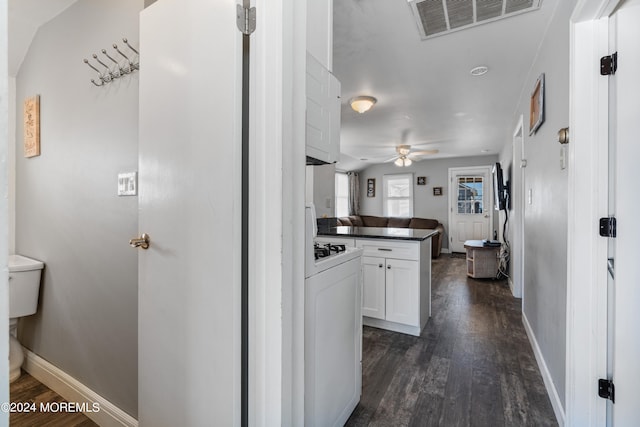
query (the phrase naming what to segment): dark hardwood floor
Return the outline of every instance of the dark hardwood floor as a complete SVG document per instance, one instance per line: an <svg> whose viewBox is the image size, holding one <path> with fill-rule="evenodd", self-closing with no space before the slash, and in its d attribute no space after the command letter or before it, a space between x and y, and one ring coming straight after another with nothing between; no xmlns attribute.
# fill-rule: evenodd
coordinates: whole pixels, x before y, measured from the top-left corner
<svg viewBox="0 0 640 427"><path fill-rule="evenodd" d="M33 427L37 426L60 427L86 427L97 426L97 424L81 413L65 412L16 412L10 413L10 427ZM23 372L21 376L14 382L10 386L10 398L11 402L22 404L26 403L30 405L34 403L36 408L40 407L40 403L53 402L66 402L63 398L25 372Z"/></svg>
<svg viewBox="0 0 640 427"><path fill-rule="evenodd" d="M558 426L555 416L521 320L521 300L513 298L506 281L478 280L466 278L466 260L443 255L432 263L432 314L421 336L417 337L366 327L363 334L363 394L359 404L346 425L354 426Z"/></svg>

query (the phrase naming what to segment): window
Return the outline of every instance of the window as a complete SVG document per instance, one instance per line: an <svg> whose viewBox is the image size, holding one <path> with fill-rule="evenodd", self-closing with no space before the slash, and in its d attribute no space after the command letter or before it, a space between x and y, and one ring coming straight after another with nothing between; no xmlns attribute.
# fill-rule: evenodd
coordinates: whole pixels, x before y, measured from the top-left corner
<svg viewBox="0 0 640 427"><path fill-rule="evenodd" d="M383 175L383 215L394 217L413 217L413 174L396 174L392 175Z"/></svg>
<svg viewBox="0 0 640 427"><path fill-rule="evenodd" d="M349 182L347 174L343 173L335 173L335 217L344 217L349 215L348 208L349 203L348 199L349 195Z"/></svg>
<svg viewBox="0 0 640 427"><path fill-rule="evenodd" d="M458 214L475 214L483 212L483 176L470 176L468 177L458 177L458 193L457 206Z"/></svg>

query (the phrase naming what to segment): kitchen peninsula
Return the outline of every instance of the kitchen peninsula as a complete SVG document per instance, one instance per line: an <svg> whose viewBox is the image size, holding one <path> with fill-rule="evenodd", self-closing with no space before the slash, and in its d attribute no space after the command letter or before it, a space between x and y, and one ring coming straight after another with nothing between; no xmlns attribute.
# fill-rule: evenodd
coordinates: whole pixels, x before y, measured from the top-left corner
<svg viewBox="0 0 640 427"><path fill-rule="evenodd" d="M362 227L339 226L319 229L316 241L337 242L363 249L362 262L363 303L362 308L363 324L393 331L419 336L431 314L431 237L437 234L436 230L425 229Z"/></svg>

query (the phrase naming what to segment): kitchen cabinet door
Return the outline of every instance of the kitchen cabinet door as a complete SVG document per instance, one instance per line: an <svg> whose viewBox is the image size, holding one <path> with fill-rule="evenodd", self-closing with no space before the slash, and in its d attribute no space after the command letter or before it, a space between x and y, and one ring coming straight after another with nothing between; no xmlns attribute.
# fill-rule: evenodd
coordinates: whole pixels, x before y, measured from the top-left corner
<svg viewBox="0 0 640 427"><path fill-rule="evenodd" d="M385 319L385 265L385 259L377 257L362 257L362 264L363 295L362 300L362 315L367 316L372 318Z"/></svg>
<svg viewBox="0 0 640 427"><path fill-rule="evenodd" d="M411 261L395 259L386 259L386 320L389 321L415 326L419 326L419 285L420 281L419 272L419 263L416 261Z"/></svg>
<svg viewBox="0 0 640 427"><path fill-rule="evenodd" d="M340 152L340 95L341 87L340 83L321 63L308 53L307 55L306 88L307 101L306 106L306 155L328 163L334 163L339 160Z"/></svg>

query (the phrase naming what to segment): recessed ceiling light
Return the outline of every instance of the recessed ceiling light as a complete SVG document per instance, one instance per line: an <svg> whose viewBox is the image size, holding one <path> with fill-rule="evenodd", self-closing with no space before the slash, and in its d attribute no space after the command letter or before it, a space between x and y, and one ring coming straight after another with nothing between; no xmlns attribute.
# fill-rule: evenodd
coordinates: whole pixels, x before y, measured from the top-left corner
<svg viewBox="0 0 640 427"><path fill-rule="evenodd" d="M486 74L488 71L488 67L486 66L478 66L472 69L471 68L470 74L474 76L480 76Z"/></svg>
<svg viewBox="0 0 640 427"><path fill-rule="evenodd" d="M491 151L488 149L482 149L481 152L483 153L487 153Z"/></svg>

